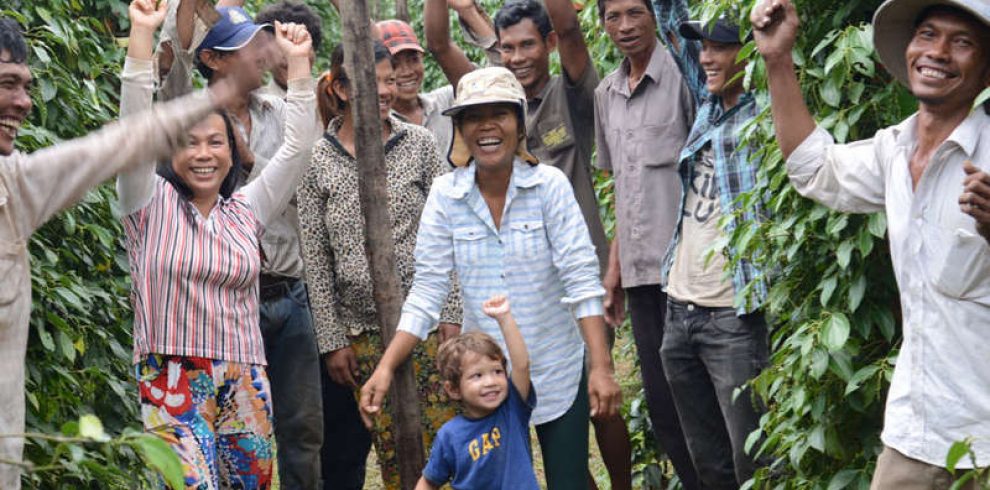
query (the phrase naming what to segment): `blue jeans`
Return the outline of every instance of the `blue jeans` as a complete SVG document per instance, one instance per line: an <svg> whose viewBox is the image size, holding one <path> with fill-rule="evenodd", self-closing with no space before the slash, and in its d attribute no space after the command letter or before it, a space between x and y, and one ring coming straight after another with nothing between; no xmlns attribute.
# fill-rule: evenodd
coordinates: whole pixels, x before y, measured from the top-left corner
<svg viewBox="0 0 990 490"><path fill-rule="evenodd" d="M708 308L668 299L668 313L660 355L690 453L703 487L707 489L736 489L752 476L757 465L744 449L745 441L751 432L757 429L762 407L755 403L748 388L733 401L733 391L756 376L766 366L769 354L767 326L760 313L738 316L733 308Z"/></svg>
<svg viewBox="0 0 990 490"><path fill-rule="evenodd" d="M263 300L260 305L261 327L265 348L272 395L279 477L283 489L290 490L315 490L319 488L320 476L320 451L323 441L323 424L320 363L305 284L302 280L296 280L283 295Z"/></svg>

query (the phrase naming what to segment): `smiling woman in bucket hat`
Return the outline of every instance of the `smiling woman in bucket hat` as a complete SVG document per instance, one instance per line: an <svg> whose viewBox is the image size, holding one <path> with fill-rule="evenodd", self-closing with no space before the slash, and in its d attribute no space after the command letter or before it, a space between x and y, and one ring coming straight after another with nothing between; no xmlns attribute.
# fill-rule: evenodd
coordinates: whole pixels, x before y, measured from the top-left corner
<svg viewBox="0 0 990 490"><path fill-rule="evenodd" d="M887 397L882 440L884 446L873 477L871 489L942 489L951 486L955 477L944 468L952 443L970 438L974 458L960 460L958 468L990 465L990 397L984 387L990 385L990 358L985 353L986 327L990 322L990 168L990 114L972 107L977 97L990 83L990 7L985 0L886 0L874 16L874 44L887 70L910 90L918 102L918 112L900 124L878 131L872 139L839 146L816 124L803 101L791 56L800 21L790 0L765 0L751 15L757 47L766 60L776 135L787 161L787 172L798 193L844 212L885 212L892 260L903 309L903 341ZM962 487L975 488L974 480Z"/></svg>
<svg viewBox="0 0 990 490"><path fill-rule="evenodd" d="M588 459L588 414L613 415L622 399L607 352L598 262L588 229L567 177L558 168L538 163L525 147L525 92L515 76L505 68L488 68L472 71L460 79L454 105L446 112L455 119L454 141L447 158L457 169L435 179L422 215L416 241L416 266L414 282L404 305L396 334L371 378L361 390L361 409L365 417L378 414L396 366L408 358L414 346L426 336L437 317L450 284L450 273L456 271L464 302L463 331L481 330L497 339L505 350L499 326L482 312L482 302L495 294L506 294L512 302L517 321L531 356L532 382L538 401L532 416L545 461L549 458L567 462L570 468L581 468ZM585 374L585 342L591 359L590 370Z"/></svg>

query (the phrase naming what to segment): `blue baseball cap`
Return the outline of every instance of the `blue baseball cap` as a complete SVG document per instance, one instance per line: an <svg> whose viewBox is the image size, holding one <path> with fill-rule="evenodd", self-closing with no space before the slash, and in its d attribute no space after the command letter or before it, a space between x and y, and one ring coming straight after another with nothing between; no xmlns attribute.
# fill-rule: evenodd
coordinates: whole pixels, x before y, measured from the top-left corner
<svg viewBox="0 0 990 490"><path fill-rule="evenodd" d="M221 51L235 51L240 49L250 42L258 32L264 29L274 32L271 24L255 24L250 16L240 7L216 7L219 16L218 20L208 32L201 44L197 48L197 52L206 49Z"/></svg>

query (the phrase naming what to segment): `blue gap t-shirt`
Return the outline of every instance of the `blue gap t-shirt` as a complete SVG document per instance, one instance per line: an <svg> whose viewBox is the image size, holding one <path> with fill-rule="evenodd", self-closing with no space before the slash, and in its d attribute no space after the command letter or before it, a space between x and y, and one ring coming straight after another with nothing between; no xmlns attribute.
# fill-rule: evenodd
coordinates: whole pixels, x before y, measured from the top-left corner
<svg viewBox="0 0 990 490"><path fill-rule="evenodd" d="M423 475L427 480L435 485L442 485L450 480L453 490L539 490L532 464L529 428L531 413L536 404L535 388L531 387L528 399L524 402L510 378L508 398L491 414L481 419L471 419L459 414L443 425L435 438Z"/></svg>

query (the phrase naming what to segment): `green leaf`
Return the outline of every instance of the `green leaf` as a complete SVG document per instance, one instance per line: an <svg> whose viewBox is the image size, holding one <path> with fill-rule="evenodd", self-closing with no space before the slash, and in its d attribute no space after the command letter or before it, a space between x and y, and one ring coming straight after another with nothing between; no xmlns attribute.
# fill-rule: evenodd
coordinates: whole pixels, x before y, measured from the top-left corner
<svg viewBox="0 0 990 490"><path fill-rule="evenodd" d="M831 352L840 350L845 344L849 337L850 331L850 325L848 319L844 314L836 312L832 314L831 318L825 324L822 334L822 340L827 349Z"/></svg>
<svg viewBox="0 0 990 490"><path fill-rule="evenodd" d="M866 280L864 275L858 275L849 288L849 311L854 312L858 309L864 296L866 288Z"/></svg>
<svg viewBox="0 0 990 490"><path fill-rule="evenodd" d="M868 227L871 234L878 238L883 238L886 233L886 218L884 213L875 213L869 216Z"/></svg>
<svg viewBox="0 0 990 490"><path fill-rule="evenodd" d="M846 240L840 244L836 253L837 263L841 269L845 270L848 266L851 258L851 254L856 244L851 240Z"/></svg>
<svg viewBox="0 0 990 490"><path fill-rule="evenodd" d="M859 473L859 470L845 469L838 472L833 476L828 485L827 490L841 490L847 487L856 477Z"/></svg>
<svg viewBox="0 0 990 490"><path fill-rule="evenodd" d="M813 429L809 435L809 446L814 449L818 450L820 452L824 452L825 448L825 431L823 426L819 425Z"/></svg>
<svg viewBox="0 0 990 490"><path fill-rule="evenodd" d="M962 441L957 441L952 444L946 458L946 468L950 473L954 473L957 465L961 459L971 451L971 444L969 440Z"/></svg>
<svg viewBox="0 0 990 490"><path fill-rule="evenodd" d="M102 423L99 418L94 415L82 415L79 420L79 435L96 441L105 442L111 439L109 437L105 432Z"/></svg>
<svg viewBox="0 0 990 490"><path fill-rule="evenodd" d="M848 395L859 389L860 385L866 380L874 376L879 369L879 367L875 365L869 365L858 370L851 378L847 384L844 395Z"/></svg>
<svg viewBox="0 0 990 490"><path fill-rule="evenodd" d="M162 440L154 436L146 434L142 434L133 441L143 459L162 476L167 484L173 489L184 489L184 473L181 462L173 449Z"/></svg>
<svg viewBox="0 0 990 490"><path fill-rule="evenodd" d="M822 282L822 289L820 297L820 302L823 307L827 306L827 305L833 294L836 288L837 284L837 279L835 276L831 276Z"/></svg>
<svg viewBox="0 0 990 490"><path fill-rule="evenodd" d="M75 347L71 338L63 331L59 331L57 335L58 337L60 348L64 357L71 363L75 361L76 355Z"/></svg>

